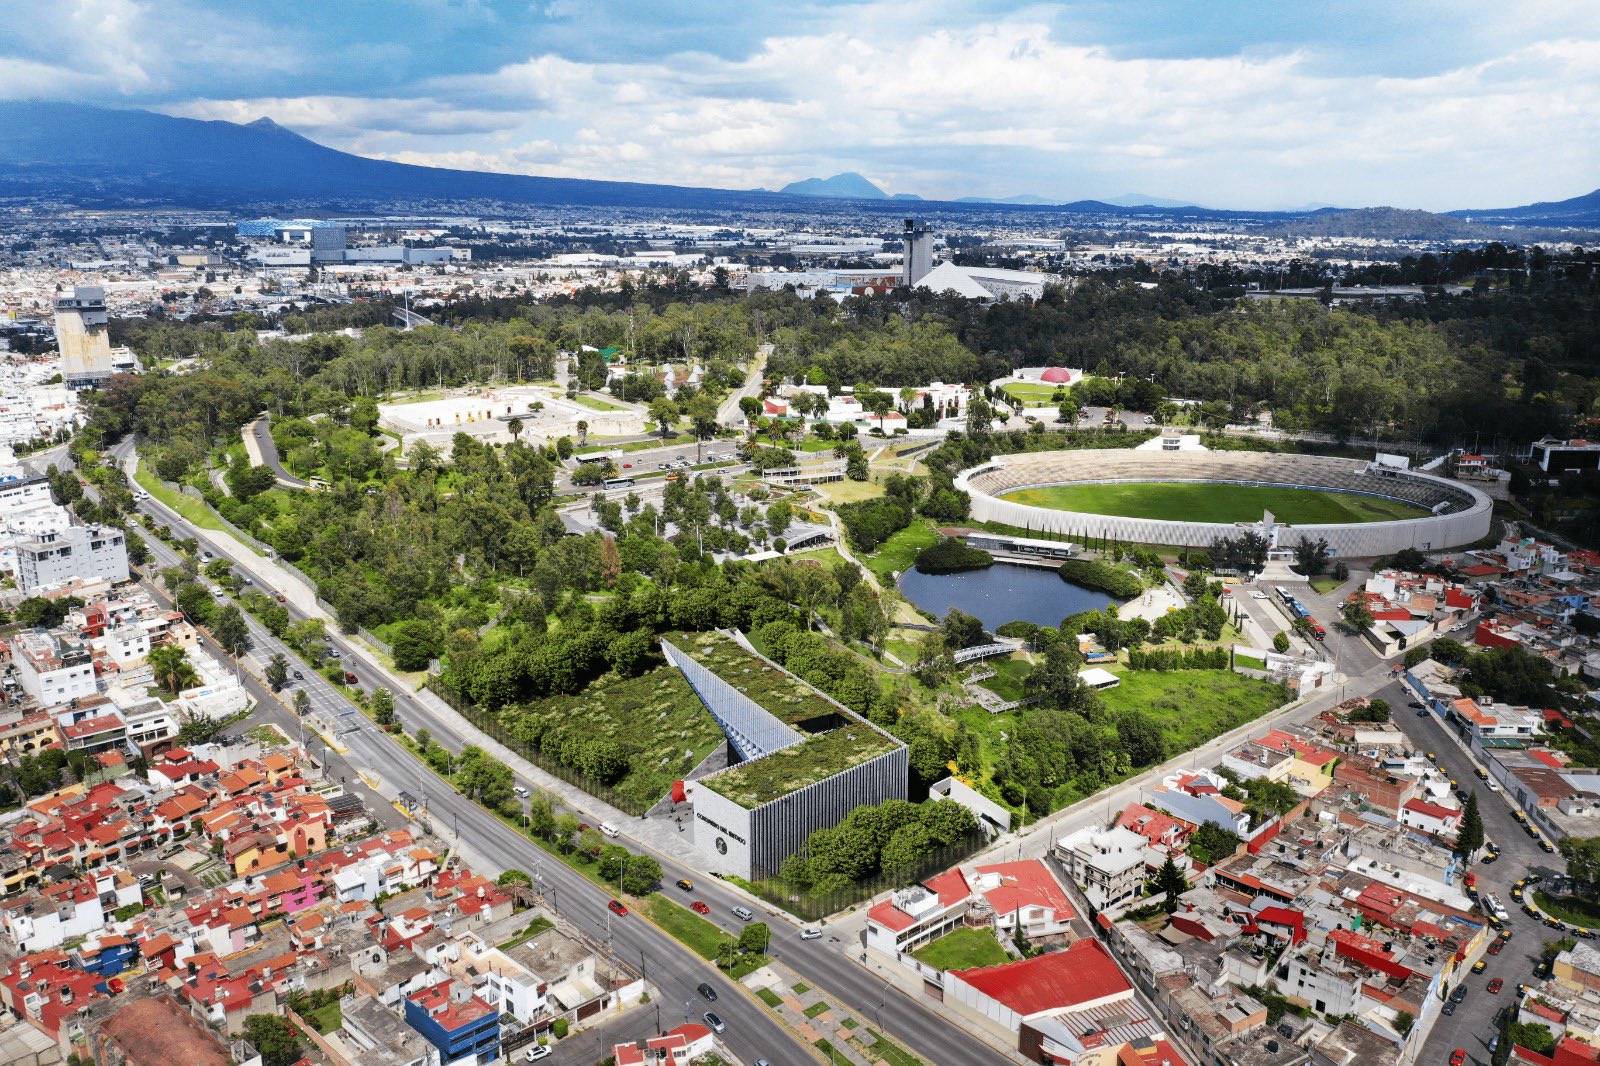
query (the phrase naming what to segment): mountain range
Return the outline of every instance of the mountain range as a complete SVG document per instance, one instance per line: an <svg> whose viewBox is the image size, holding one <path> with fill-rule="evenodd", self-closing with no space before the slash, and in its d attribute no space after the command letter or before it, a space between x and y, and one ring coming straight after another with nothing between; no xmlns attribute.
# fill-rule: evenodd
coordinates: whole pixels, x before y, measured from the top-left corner
<svg viewBox="0 0 1600 1066"><path fill-rule="evenodd" d="M184 206L223 208L356 210L381 203L482 204L663 208L697 210L794 210L818 199L849 200L861 209L892 214L911 202L946 211L998 206L1014 210L1126 215L1157 210L1184 217L1251 217L1268 222L1307 218L1330 235L1356 234L1365 225L1408 231L1485 235L1489 226L1600 226L1600 190L1564 201L1434 215L1424 212L1378 215L1343 212L1218 211L1140 194L1063 203L1028 194L999 199L970 197L955 202L925 201L911 193L891 194L856 172L794 182L778 191L718 189L630 182L544 177L427 167L368 158L326 147L264 118L245 124L174 117L137 109L109 109L67 102L0 102L0 197L72 201L91 207Z"/></svg>

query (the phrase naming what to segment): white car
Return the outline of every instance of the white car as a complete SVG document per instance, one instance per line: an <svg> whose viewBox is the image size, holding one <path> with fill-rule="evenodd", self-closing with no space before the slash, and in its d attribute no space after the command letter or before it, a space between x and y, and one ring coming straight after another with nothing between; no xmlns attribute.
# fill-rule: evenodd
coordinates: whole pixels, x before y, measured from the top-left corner
<svg viewBox="0 0 1600 1066"><path fill-rule="evenodd" d="M823 935L822 931L817 928L804 928L800 933L800 939L809 941L810 940L820 939Z"/></svg>
<svg viewBox="0 0 1600 1066"><path fill-rule="evenodd" d="M549 1056L552 1052L552 1048L547 1045L531 1047L523 1060L527 1062L533 1062L541 1060Z"/></svg>
<svg viewBox="0 0 1600 1066"><path fill-rule="evenodd" d="M513 790L520 797L526 798L530 795L529 790L525 787L520 785L516 785Z"/></svg>
<svg viewBox="0 0 1600 1066"><path fill-rule="evenodd" d="M1144 424L1149 425L1153 425L1155 422L1154 416L1146 415L1143 420Z"/></svg>

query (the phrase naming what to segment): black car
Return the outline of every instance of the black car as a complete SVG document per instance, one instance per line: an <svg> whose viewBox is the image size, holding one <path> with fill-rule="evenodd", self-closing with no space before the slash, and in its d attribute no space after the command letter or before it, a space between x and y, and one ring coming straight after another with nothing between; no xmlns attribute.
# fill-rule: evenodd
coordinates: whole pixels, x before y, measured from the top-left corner
<svg viewBox="0 0 1600 1066"><path fill-rule="evenodd" d="M716 1001L718 997L716 989L707 983L701 983L698 987L698 991L700 995L709 1001Z"/></svg>
<svg viewBox="0 0 1600 1066"><path fill-rule="evenodd" d="M294 670L292 673L292 677L296 680L303 680L303 676L302 672L298 670Z"/></svg>
<svg viewBox="0 0 1600 1066"><path fill-rule="evenodd" d="M1456 1006L1456 1001L1452 1000L1447 1002L1442 1011L1442 1014L1446 1016L1451 1016L1455 1012Z"/></svg>
<svg viewBox="0 0 1600 1066"><path fill-rule="evenodd" d="M1457 987L1450 995L1450 1002L1455 1003L1460 1003L1467 997L1468 987L1464 984Z"/></svg>

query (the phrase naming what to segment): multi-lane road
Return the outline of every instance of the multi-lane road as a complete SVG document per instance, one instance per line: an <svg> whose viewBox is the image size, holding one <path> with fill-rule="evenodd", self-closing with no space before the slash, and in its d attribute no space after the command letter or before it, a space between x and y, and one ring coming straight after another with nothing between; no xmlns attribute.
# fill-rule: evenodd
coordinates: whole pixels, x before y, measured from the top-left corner
<svg viewBox="0 0 1600 1066"><path fill-rule="evenodd" d="M560 916L601 943L609 942L618 958L644 970L662 994L662 1024L675 1025L688 1008L695 1020L711 1008L729 1025L721 1040L747 1063L764 1057L775 1065L817 1061L759 1003L686 948L636 914L617 919L607 911L608 894L442 782L348 702L332 684L298 661L293 651L250 618L252 647L244 657L250 670L262 670L273 654L284 654L305 676L283 693L289 701L295 688L305 688L316 715L336 722L335 740L347 753L330 753L346 778L370 802L384 803L352 775L361 770L378 781L378 792L391 799L400 790L428 800L428 822L474 866L491 874L512 868L538 874ZM883 1032L928 1063L957 1065L1007 1062L1007 1057L877 978L854 960L859 947L841 939L799 940L799 928L773 914L771 954L799 972L810 983L880 1024ZM409 731L427 728L435 742L454 752L479 739L475 728L453 714L442 714L373 667L330 626L328 641L363 688L388 687L394 692L397 715ZM273 590L267 570L254 555L239 551L228 538L213 537L152 497L136 504L182 537L193 537L269 594ZM686 877L696 883L694 896L711 906L710 919L734 935L742 925L731 909L748 902L672 855L652 852L662 862L664 885ZM152 538L151 547L158 565L173 565L176 554ZM703 1001L695 990L706 981L721 991L714 1006ZM257 683L251 693L265 706L281 706ZM309 617L291 602L284 604L295 621ZM541 783L519 775L518 784L532 788ZM279 723L296 729L292 714ZM579 1060L552 1056L551 1062Z"/></svg>

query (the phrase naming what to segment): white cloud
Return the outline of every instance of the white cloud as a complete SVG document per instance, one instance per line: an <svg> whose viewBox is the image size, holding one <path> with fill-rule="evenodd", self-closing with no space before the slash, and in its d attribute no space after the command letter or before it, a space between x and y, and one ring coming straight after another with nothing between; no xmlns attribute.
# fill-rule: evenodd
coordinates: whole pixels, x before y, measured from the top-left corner
<svg viewBox="0 0 1600 1066"><path fill-rule="evenodd" d="M871 173L891 190L937 195L1037 193L1072 198L1140 189L1217 204L1261 207L1318 200L1450 208L1569 196L1600 184L1594 165L1600 98L1600 47L1589 20L1546 20L1549 39L1513 44L1495 58L1415 78L1336 74L1297 51L1190 58L1122 58L1090 43L1062 39L1043 22L950 20L949 28L916 29L925 19L893 17L903 6L881 3L858 9L829 32L770 37L742 60L688 53L648 62L583 62L547 53L483 74L436 78L416 88L417 98L308 97L193 102L167 110L210 117L272 117L338 147L414 162L555 175L749 187L852 168Z"/></svg>

